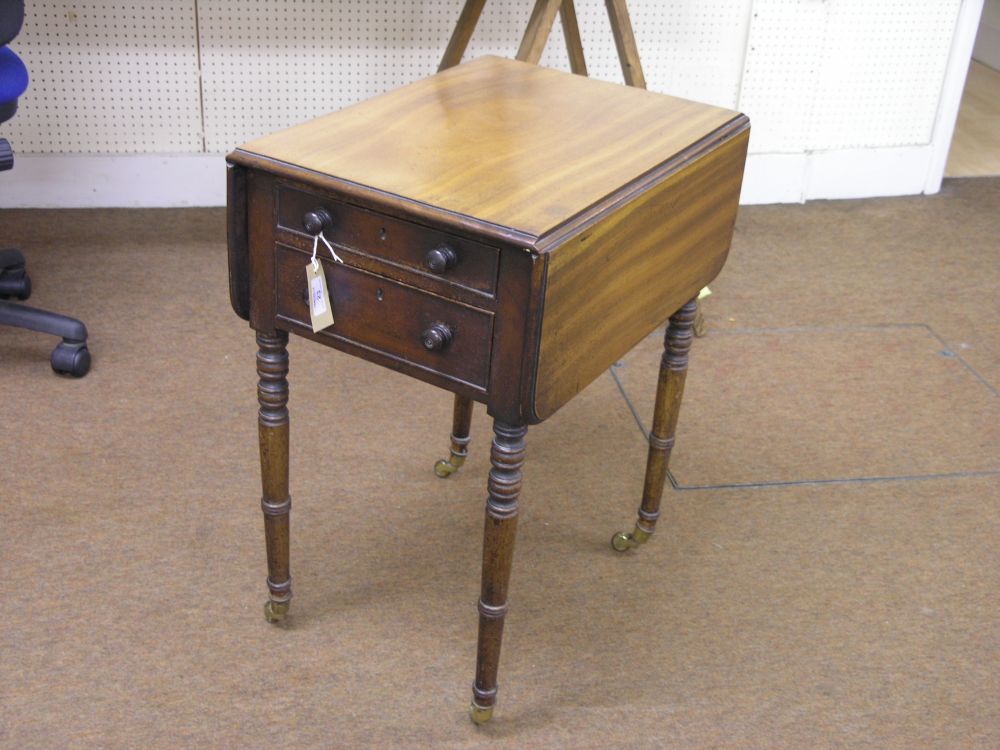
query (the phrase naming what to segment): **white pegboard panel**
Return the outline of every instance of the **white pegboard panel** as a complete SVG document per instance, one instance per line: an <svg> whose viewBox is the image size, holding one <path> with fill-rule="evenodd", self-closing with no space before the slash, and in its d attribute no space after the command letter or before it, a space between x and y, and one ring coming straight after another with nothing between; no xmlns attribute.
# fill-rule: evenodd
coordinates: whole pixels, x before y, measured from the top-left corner
<svg viewBox="0 0 1000 750"><path fill-rule="evenodd" d="M825 36L827 3L820 0L753 0L739 104L739 108L749 116L751 121L750 153L799 153L805 150L809 141L809 126L814 100L817 95L817 66Z"/></svg>
<svg viewBox="0 0 1000 750"><path fill-rule="evenodd" d="M862 0L754 0L739 107L749 115L753 124L750 146L751 153L791 153L840 149L897 147L930 143L961 0L884 0L878 4Z"/></svg>
<svg viewBox="0 0 1000 750"><path fill-rule="evenodd" d="M220 153L249 139L340 108L434 72L464 0L180 0L131 2L32 0L24 31L14 45L28 63L33 81L17 117L3 127L22 153ZM758 153L804 153L814 150L887 147L929 143L960 0L686 0L629 0L629 7L650 89L746 111L753 121L751 151ZM489 0L467 56L515 54L534 0ZM576 0L589 70L597 78L622 81L603 0ZM558 20L542 63L569 69Z"/></svg>
<svg viewBox="0 0 1000 750"><path fill-rule="evenodd" d="M731 108L737 104L752 0L630 0L628 6L648 87L652 90L694 100ZM600 0L576 0L589 74L594 77L616 82L622 82L622 74L604 2ZM561 27L557 21L550 43L541 64L568 69Z"/></svg>
<svg viewBox="0 0 1000 750"><path fill-rule="evenodd" d="M115 2L77 0L44 2L32 0L26 4L25 27L11 45L25 60L31 81L15 117L3 126L4 133L21 153L89 153L194 152L202 150L195 16L190 0Z"/></svg>
<svg viewBox="0 0 1000 750"><path fill-rule="evenodd" d="M829 4L826 39L819 67L818 89L821 93L814 106L808 147L814 150L916 145L930 142L961 0L884 0L874 3L869 0L838 0Z"/></svg>
<svg viewBox="0 0 1000 750"><path fill-rule="evenodd" d="M348 105L433 73L454 19L440 8L441 3L419 2L370 2L363 0L199 0L199 20L202 51L204 111L206 126L206 144L208 151L223 152L247 140Z"/></svg>
<svg viewBox="0 0 1000 750"><path fill-rule="evenodd" d="M207 150L221 152L252 138L337 109L434 73L464 0L198 0ZM726 106L736 105L751 0L631 0L629 6L650 89ZM466 58L492 54L514 57L534 0L488 0ZM622 77L603 0L577 0L577 9L590 75L620 82ZM557 21L541 63L546 66L569 69L561 27Z"/></svg>

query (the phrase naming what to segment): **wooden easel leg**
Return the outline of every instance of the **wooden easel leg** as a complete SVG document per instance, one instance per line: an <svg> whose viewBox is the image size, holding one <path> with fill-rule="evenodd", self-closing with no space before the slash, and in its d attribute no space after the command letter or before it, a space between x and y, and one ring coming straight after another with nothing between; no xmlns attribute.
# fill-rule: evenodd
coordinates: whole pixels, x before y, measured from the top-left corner
<svg viewBox="0 0 1000 750"><path fill-rule="evenodd" d="M257 357L259 415L258 419L262 489L261 503L264 516L268 572L269 601L265 604L265 617L270 622L279 622L285 618L291 597L291 582L289 562L289 516L291 501L289 493L289 455L288 372L287 333L282 331L270 333L258 332L256 338L259 347Z"/></svg>
<svg viewBox="0 0 1000 750"><path fill-rule="evenodd" d="M643 495L634 532L618 532L611 540L612 548L620 552L637 547L648 540L653 533L660 511L660 504L672 449L683 392L697 306L697 299L692 299L671 316L665 335L664 352L661 360L652 428L649 437L649 447Z"/></svg>
<svg viewBox="0 0 1000 750"><path fill-rule="evenodd" d="M522 425L509 425L495 420L491 456L492 468L489 475L484 531L481 595L479 603L479 627L476 674L471 709L471 718L474 723L480 724L492 718L497 696L497 677L504 621L507 610L507 594L514 547L525 450L526 427Z"/></svg>
<svg viewBox="0 0 1000 750"><path fill-rule="evenodd" d="M561 0L536 0L529 22L515 59L534 64L538 64L550 35L555 18L561 4Z"/></svg>
<svg viewBox="0 0 1000 750"><path fill-rule="evenodd" d="M583 47L575 7L574 0L562 0L560 7L560 14L562 26L572 72L577 75L588 76Z"/></svg>
<svg viewBox="0 0 1000 750"><path fill-rule="evenodd" d="M459 64L465 52L480 18L486 0L466 0L457 24L444 54L438 70L441 71Z"/></svg>
<svg viewBox="0 0 1000 750"><path fill-rule="evenodd" d="M638 50L625 0L606 0L606 5L618 54L621 64L626 85L646 89L646 84L641 65Z"/></svg>
<svg viewBox="0 0 1000 750"><path fill-rule="evenodd" d="M453 425L449 458L437 461L434 467L435 474L441 478L446 478L457 471L464 463L468 454L468 448L471 423L474 402L469 398L456 394L454 398Z"/></svg>

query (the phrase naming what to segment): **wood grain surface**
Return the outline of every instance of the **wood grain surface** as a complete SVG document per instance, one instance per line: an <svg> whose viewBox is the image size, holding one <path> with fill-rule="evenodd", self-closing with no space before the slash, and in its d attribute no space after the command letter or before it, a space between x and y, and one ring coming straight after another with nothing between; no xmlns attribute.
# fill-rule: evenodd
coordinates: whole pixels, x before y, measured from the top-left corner
<svg viewBox="0 0 1000 750"><path fill-rule="evenodd" d="M642 89L646 89L646 83L642 69L638 49L625 0L606 0L606 5L618 55L626 84Z"/></svg>
<svg viewBox="0 0 1000 750"><path fill-rule="evenodd" d="M546 419L665 320L719 273L728 254L736 215L749 133L746 128L615 212L598 219L593 226L550 252L536 375L535 418Z"/></svg>
<svg viewBox="0 0 1000 750"><path fill-rule="evenodd" d="M262 159L294 166L304 179L333 177L383 195L396 195L416 205L433 206L436 211L472 217L485 225L502 226L531 237L541 236L583 212L613 205L621 191L669 160L682 156L694 143L741 116L732 111L504 59L487 56L324 117L248 143L229 157L231 161L260 168Z"/></svg>
<svg viewBox="0 0 1000 750"><path fill-rule="evenodd" d="M485 0L466 0L460 16L439 66L439 70L444 70L459 64L467 48L476 27L485 4Z"/></svg>
<svg viewBox="0 0 1000 750"><path fill-rule="evenodd" d="M515 59L537 65L543 53L552 29L556 14L560 11L561 0L536 0L528 24Z"/></svg>
<svg viewBox="0 0 1000 750"><path fill-rule="evenodd" d="M560 17L566 46L572 72L577 75L588 76L583 46L574 0L563 0L560 6Z"/></svg>

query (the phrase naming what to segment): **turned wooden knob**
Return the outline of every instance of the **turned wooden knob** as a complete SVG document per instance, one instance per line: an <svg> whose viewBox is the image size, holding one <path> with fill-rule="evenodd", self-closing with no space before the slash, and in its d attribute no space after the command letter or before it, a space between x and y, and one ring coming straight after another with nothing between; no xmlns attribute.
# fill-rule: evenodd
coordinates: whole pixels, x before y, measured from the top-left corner
<svg viewBox="0 0 1000 750"><path fill-rule="evenodd" d="M316 235L324 231L333 224L333 218L329 212L323 208L317 208L307 212L303 215L302 222L304 228L309 234Z"/></svg>
<svg viewBox="0 0 1000 750"><path fill-rule="evenodd" d="M432 351L442 351L451 341L453 336L451 328L446 323L434 323L431 327L424 331L422 335L422 341L425 348Z"/></svg>
<svg viewBox="0 0 1000 750"><path fill-rule="evenodd" d="M432 272L438 274L442 274L456 265L458 261L458 257L454 249L447 245L443 244L427 252L424 261L426 267Z"/></svg>

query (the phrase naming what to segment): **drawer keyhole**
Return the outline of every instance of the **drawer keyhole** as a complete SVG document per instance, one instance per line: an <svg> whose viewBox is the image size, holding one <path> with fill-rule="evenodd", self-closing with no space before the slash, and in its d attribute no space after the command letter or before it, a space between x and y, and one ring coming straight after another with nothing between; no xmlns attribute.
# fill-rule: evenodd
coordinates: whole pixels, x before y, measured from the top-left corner
<svg viewBox="0 0 1000 750"><path fill-rule="evenodd" d="M376 293L376 299L381 302L384 298L384 292L382 288L377 288Z"/></svg>

